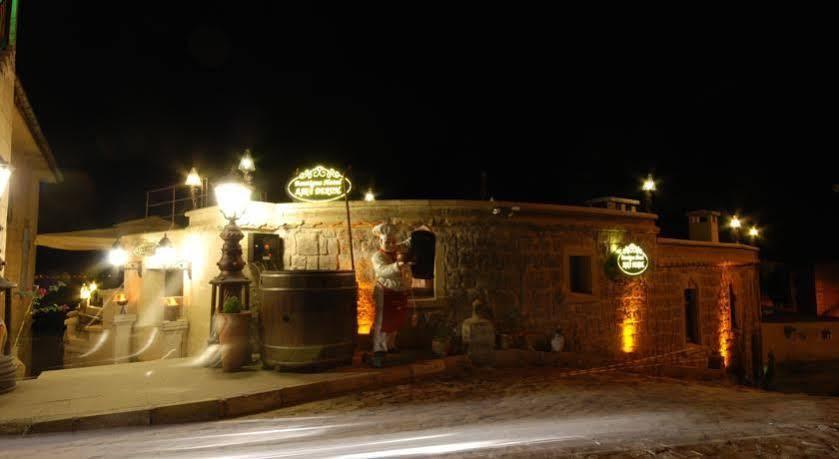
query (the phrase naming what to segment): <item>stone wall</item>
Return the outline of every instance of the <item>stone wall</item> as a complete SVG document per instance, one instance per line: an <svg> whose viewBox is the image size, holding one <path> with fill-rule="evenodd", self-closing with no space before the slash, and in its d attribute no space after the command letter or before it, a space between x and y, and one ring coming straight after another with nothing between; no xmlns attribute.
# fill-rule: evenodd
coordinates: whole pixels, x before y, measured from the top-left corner
<svg viewBox="0 0 839 459"><path fill-rule="evenodd" d="M569 350L627 360L677 352L672 360L695 365L707 365L707 355L722 348L721 334L733 339L727 346L732 357L744 362L751 361L750 339L758 327L757 279L754 268L758 252L740 245L659 239L653 215L583 207L463 201L382 201L371 203L351 202L354 256L363 300L372 288L372 270L369 259L379 245L371 230L374 225L390 218L406 238L412 229L425 225L437 235L434 298L415 299L418 309L448 311L459 321L471 315L471 300L481 295L500 319L509 310L521 311L524 332L545 336L561 326L566 336ZM280 204L258 203L240 222L246 232L276 233L283 239L283 269L350 269L349 240L343 203L313 204ZM204 287L216 272L213 265L219 255L220 242L216 236L224 223L214 207L190 212L190 226L183 231L169 233L176 246L193 239L203 260L193 265L192 279L184 284L190 328L190 354L199 353L208 330L209 289ZM605 267L614 248L630 242L640 245L650 255L651 267L641 277L609 276ZM699 289L701 343L695 346L685 343L684 289L690 287ZM569 256L592 255L592 294L570 293ZM731 283L735 292L738 323L728 335L720 329L728 313L727 284ZM258 305L258 291L253 292L254 303Z"/></svg>

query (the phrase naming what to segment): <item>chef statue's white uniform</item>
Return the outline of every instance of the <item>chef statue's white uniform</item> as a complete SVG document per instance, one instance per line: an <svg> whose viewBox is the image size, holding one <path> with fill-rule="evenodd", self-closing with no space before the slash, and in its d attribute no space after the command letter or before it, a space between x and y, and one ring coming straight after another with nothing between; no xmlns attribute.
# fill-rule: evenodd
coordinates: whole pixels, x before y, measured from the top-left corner
<svg viewBox="0 0 839 459"><path fill-rule="evenodd" d="M385 352L395 351L395 340L399 329L405 322L408 315L408 296L410 285L409 263L403 261L399 249L406 249L410 242L397 242L395 226L388 223L383 223L373 227L373 232L380 240L380 248L372 256L372 262L376 283L373 293L373 299L376 306L376 314L373 326L373 366L381 367Z"/></svg>

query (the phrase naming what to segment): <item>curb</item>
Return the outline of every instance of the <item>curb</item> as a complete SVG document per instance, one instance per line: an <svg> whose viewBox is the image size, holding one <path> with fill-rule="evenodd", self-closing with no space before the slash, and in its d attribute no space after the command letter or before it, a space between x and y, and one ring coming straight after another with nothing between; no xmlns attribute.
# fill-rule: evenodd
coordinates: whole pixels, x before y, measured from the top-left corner
<svg viewBox="0 0 839 459"><path fill-rule="evenodd" d="M23 435L35 433L69 432L104 428L159 425L193 422L203 422L238 417L335 397L349 393L414 382L446 374L457 374L470 366L467 356L459 355L439 359L369 371L356 374L350 372L340 378L312 383L232 396L228 398L210 399L109 413L98 413L89 415L48 419L25 419L0 424L0 435Z"/></svg>

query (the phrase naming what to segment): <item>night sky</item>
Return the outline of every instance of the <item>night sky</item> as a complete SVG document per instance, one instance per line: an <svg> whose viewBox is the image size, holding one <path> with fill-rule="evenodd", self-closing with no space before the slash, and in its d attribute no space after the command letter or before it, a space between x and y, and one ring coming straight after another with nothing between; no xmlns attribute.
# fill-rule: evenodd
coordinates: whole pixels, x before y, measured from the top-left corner
<svg viewBox="0 0 839 459"><path fill-rule="evenodd" d="M480 198L480 171L488 172L489 192L495 199L572 204L605 194L637 198L641 178L651 172L660 180L657 207L664 236L686 236L686 211L701 208L737 212L764 228L764 257L792 261L835 259L839 195L831 190L839 175L833 164L836 92L833 52L814 26L791 27L792 19L710 12L659 19L664 11L634 12L638 18L615 11L580 12L525 9L452 8L451 4L416 4L400 9L346 3L341 9L300 5L295 2L129 2L45 1L21 1L17 70L65 176L64 184L43 186L40 232L65 231L106 225L143 216L145 190L182 181L191 165L212 177L228 170L245 147L255 151L258 183L272 201L287 201L283 187L295 169L321 162L341 167L351 163L357 191L373 186L381 198ZM51 267L49 253L37 261Z"/></svg>

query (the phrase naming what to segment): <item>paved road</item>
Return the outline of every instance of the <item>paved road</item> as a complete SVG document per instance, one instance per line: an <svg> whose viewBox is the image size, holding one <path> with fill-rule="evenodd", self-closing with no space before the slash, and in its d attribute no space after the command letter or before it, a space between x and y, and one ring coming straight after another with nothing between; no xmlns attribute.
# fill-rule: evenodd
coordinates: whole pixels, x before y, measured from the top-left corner
<svg viewBox="0 0 839 459"><path fill-rule="evenodd" d="M362 393L229 421L164 427L111 430L0 439L0 457L218 457L247 458L290 457L338 457L349 458L427 456L479 457L487 454L548 457L577 454L608 456L633 456L654 455L666 457L744 455L839 457L839 398L769 393L753 390L620 374L603 374L566 377L557 369L531 370L483 370L463 379L442 379Z"/></svg>

